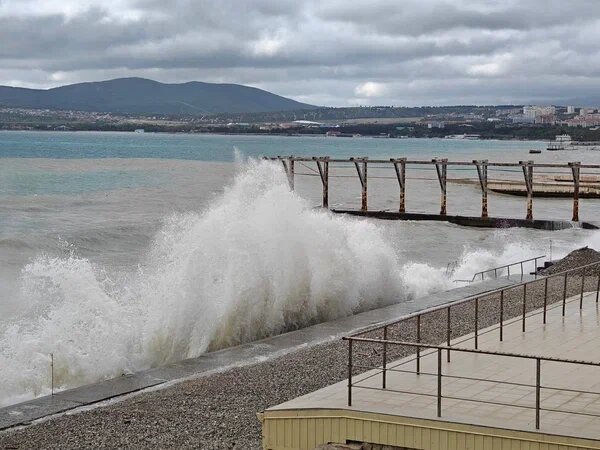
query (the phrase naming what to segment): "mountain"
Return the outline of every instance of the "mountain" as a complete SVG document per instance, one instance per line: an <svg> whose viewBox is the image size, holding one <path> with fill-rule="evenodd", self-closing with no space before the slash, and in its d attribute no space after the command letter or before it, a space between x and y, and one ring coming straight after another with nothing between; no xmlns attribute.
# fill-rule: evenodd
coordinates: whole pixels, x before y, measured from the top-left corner
<svg viewBox="0 0 600 450"><path fill-rule="evenodd" d="M191 114L269 112L298 110L315 108L314 106L302 103L256 88L233 84L218 84L198 82L192 82L177 84L167 84L141 78L122 78L107 81L80 83L45 90L0 86L0 106L8 107L107 112L125 114Z"/></svg>

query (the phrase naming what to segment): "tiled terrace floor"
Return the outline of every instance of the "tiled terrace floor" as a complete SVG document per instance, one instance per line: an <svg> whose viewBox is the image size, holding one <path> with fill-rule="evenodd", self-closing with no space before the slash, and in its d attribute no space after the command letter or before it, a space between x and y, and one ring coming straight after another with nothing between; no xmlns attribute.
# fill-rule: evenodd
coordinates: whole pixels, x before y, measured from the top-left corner
<svg viewBox="0 0 600 450"><path fill-rule="evenodd" d="M535 432L535 387L501 383L502 381L535 386L536 372L536 361L531 359L452 352L451 362L447 364L445 351L442 360L442 418L437 419L437 351L426 350L421 359L421 374L387 371L387 391L363 388L381 388L381 375L371 371L355 377L354 382L352 407L347 406L347 381L338 383L274 407L269 410L334 409L346 409L518 430ZM596 293L589 293L584 296L583 309L579 310L579 297L569 299L564 319L560 306L548 310L547 325L542 325L542 315L533 315L527 319L527 331L522 333L520 319L506 323L504 329L504 341L500 343L498 330L489 329L480 331L479 349L511 353L600 362L600 310L595 301ZM544 433L586 438L600 439L600 367L542 361L541 368L541 407L540 431ZM415 371L415 362L413 357L387 364L388 368ZM473 348L473 339L456 345L462 348ZM598 392L598 395L559 390L570 389ZM354 342L354 350L360 355L360 343ZM580 415L546 410L575 411ZM466 380L449 376L477 378L481 380ZM513 406L498 405L493 403L505 403ZM392 390L409 392L399 393Z"/></svg>

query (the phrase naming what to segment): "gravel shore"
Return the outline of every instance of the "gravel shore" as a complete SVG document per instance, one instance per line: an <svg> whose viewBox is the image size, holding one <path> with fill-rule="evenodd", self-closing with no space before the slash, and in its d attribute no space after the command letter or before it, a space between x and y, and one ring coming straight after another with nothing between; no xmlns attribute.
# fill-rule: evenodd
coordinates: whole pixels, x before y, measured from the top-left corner
<svg viewBox="0 0 600 450"><path fill-rule="evenodd" d="M269 407L345 379L347 374L347 344L340 341L300 350L272 360L180 383L165 389L144 393L105 407L60 417L21 429L0 434L0 449L154 448L261 449L261 428L255 414ZM433 343L444 342L447 317L444 311L429 314L422 319L422 341ZM474 330L474 316L473 303L453 307L451 319L452 337L459 337ZM499 316L499 295L481 297L479 309L479 328L497 324ZM515 317L522 314L523 287L517 287L507 292L504 298L504 318ZM530 311L543 305L545 281L541 280L527 287L526 309ZM389 339L415 339L415 320L412 319L390 328ZM548 280L548 303L561 302L563 297L564 278L559 276ZM581 291L581 276L573 276L568 279L567 295L575 295ZM365 362L371 358L380 358L378 348L363 348ZM598 279L587 275L584 288L588 291L596 290ZM404 356L412 352L408 349L389 351L392 358ZM583 257L576 260L577 265L588 263ZM542 320L539 315L527 320Z"/></svg>

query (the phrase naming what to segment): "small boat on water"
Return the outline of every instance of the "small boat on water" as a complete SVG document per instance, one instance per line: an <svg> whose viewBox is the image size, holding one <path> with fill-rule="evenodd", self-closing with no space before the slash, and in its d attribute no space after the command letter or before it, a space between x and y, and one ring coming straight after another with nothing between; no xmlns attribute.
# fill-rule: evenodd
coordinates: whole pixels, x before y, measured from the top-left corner
<svg viewBox="0 0 600 450"><path fill-rule="evenodd" d="M449 135L445 136L445 139L456 139L475 140L479 140L481 135L477 134L460 134L458 135Z"/></svg>
<svg viewBox="0 0 600 450"><path fill-rule="evenodd" d="M541 154L542 151L539 149L530 149L529 152L531 154Z"/></svg>
<svg viewBox="0 0 600 450"><path fill-rule="evenodd" d="M571 136L566 134L557 135L555 141L548 144L547 149L549 151L574 150L574 148L572 145L572 140Z"/></svg>

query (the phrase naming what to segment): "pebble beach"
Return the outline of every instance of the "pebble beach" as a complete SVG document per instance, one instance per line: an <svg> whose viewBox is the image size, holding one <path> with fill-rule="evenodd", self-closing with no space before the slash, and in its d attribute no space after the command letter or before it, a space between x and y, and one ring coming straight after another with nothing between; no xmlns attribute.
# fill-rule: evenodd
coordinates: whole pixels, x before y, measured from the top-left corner
<svg viewBox="0 0 600 450"><path fill-rule="evenodd" d="M102 407L71 413L48 419L21 429L4 431L0 436L0 449L152 448L261 449L261 426L256 414L267 408L342 380L347 376L347 344L341 340L298 350L272 360L182 382L163 389L144 392ZM444 311L424 315L422 323L422 338L424 342L437 343L444 342L447 316ZM454 338L472 333L474 326L473 304L468 303L452 308L452 334ZM499 318L499 295L489 295L480 299L479 328L495 325ZM519 317L522 313L523 288L517 287L506 292L504 299L504 318ZM528 286L526 306L528 312L543 305L544 278ZM561 275L548 279L548 305L558 305L563 299L564 279ZM590 250L564 259L559 267L563 270L598 260L598 254ZM404 340L414 338L415 329L413 319L390 327L390 340L402 336ZM581 291L581 276L576 273L568 278L567 296L575 296ZM595 292L599 275L586 272L584 290ZM406 356L410 350L395 353L391 358ZM540 315L534 315L527 320L541 320Z"/></svg>

